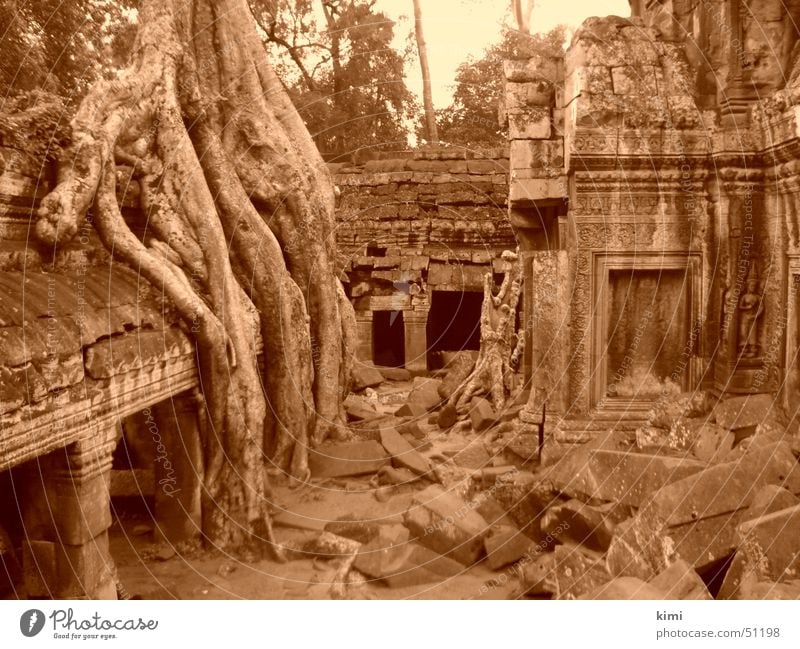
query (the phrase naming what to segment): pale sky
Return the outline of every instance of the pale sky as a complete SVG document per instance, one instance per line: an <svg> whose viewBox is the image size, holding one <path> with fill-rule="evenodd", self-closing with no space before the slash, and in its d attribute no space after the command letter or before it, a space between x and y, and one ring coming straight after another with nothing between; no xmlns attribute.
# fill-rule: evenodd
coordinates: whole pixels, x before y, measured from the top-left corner
<svg viewBox="0 0 800 649"><path fill-rule="evenodd" d="M443 108L450 104L452 93L452 82L457 67L469 55L479 57L486 46L499 41L502 22L508 14L509 0L420 0L432 79L435 108ZM546 32L562 23L573 29L579 26L587 17L601 15L630 16L629 0L536 0L531 22L533 30ZM378 0L377 7L398 23L395 28L397 43L403 45L413 27L413 0ZM417 65L407 68L407 81L410 89L420 96L422 87L420 72Z"/></svg>

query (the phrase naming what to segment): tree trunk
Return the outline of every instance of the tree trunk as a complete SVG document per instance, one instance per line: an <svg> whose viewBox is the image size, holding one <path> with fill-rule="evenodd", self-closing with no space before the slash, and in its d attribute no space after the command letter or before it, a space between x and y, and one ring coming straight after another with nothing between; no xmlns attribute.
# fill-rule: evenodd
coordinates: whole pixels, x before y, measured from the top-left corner
<svg viewBox="0 0 800 649"><path fill-rule="evenodd" d="M328 170L267 59L245 0L142 0L140 27L129 68L119 80L98 82L82 102L72 124L74 143L61 161L57 186L41 203L36 231L40 239L54 246L71 239L92 204L92 221L107 249L166 294L196 339L201 385L209 414L205 437L204 533L211 543L229 550L271 541L268 470L304 480L308 477L307 450L342 423L340 405L346 393L353 322L350 304L343 296L335 265L334 190ZM116 161L132 164L142 187L142 207L149 223L143 241L134 235L123 219L115 196ZM255 343L259 332L263 343L264 375L259 377Z"/></svg>
<svg viewBox="0 0 800 649"><path fill-rule="evenodd" d="M470 375L449 398L448 402L460 412L467 410L473 397L481 393L488 393L497 412L503 409L510 391L510 378L520 360L524 344L523 332L516 332L515 318L522 285L522 267L517 254L504 250L503 257L507 265L502 284L496 296L493 290L493 274L489 271L484 278L484 296L481 315L481 342L477 360Z"/></svg>
<svg viewBox="0 0 800 649"><path fill-rule="evenodd" d="M429 143L439 141L435 111L433 103L431 85L430 71L427 53L427 48L424 36L420 0L413 0L415 21L415 33L422 75L423 85L423 99L426 122L426 130Z"/></svg>

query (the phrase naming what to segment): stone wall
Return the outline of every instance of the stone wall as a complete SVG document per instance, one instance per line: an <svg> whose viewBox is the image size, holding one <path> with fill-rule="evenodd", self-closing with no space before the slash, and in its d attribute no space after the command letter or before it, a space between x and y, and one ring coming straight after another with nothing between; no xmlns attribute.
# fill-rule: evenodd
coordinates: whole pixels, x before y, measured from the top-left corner
<svg viewBox="0 0 800 649"><path fill-rule="evenodd" d="M383 311L402 312L405 331L405 368L418 373L427 370L427 325L434 291L454 293L481 292L485 272L501 272L501 251L517 247L515 235L507 217L508 159L506 149L480 153L458 148L409 152L357 165L331 164L331 170L340 193L337 211L337 243L349 281L348 293L354 304L359 325L359 357L367 361L373 359L373 313Z"/></svg>

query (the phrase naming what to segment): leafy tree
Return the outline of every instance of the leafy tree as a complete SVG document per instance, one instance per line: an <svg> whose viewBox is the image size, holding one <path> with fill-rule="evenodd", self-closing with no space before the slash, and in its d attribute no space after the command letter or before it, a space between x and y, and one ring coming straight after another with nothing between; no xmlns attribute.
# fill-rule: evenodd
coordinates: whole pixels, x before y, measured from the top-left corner
<svg viewBox="0 0 800 649"><path fill-rule="evenodd" d="M3 98L37 89L58 95L71 104L84 95L92 81L122 64L133 38L137 13L134 8L134 0L0 0L0 25L4 25L0 38L3 55L0 59L0 92Z"/></svg>
<svg viewBox="0 0 800 649"><path fill-rule="evenodd" d="M472 147L497 146L506 141L507 135L498 118L498 110L503 101L504 91L503 60L522 59L535 55L558 56L564 54L565 26L560 26L547 33L530 35L508 28L504 29L501 42L487 48L480 59L470 58L459 66L456 73L453 101L449 107L437 111L440 139L445 142Z"/></svg>
<svg viewBox="0 0 800 649"><path fill-rule="evenodd" d="M406 123L416 111L416 102L404 81L404 65L411 52L410 44L399 52L392 46L395 25L385 14L375 9L376 0L250 0L250 5L260 27L261 36L273 52L277 70L320 150L327 154L344 155L363 147L387 146L391 148L405 145L407 137Z"/></svg>

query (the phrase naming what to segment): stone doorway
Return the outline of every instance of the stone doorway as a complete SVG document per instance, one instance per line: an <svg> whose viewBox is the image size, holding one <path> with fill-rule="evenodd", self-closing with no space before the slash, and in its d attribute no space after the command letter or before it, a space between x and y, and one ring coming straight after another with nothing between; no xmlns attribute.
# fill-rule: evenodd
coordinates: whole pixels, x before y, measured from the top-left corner
<svg viewBox="0 0 800 649"><path fill-rule="evenodd" d="M476 291L433 291L426 329L428 364L430 370L440 369L446 363L443 353L467 350L480 350L480 320L483 297L483 293Z"/></svg>
<svg viewBox="0 0 800 649"><path fill-rule="evenodd" d="M373 362L379 366L403 368L405 364L405 326L403 310L374 311L372 322Z"/></svg>

